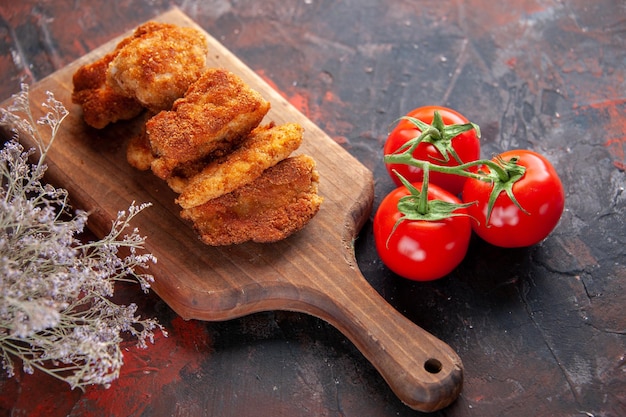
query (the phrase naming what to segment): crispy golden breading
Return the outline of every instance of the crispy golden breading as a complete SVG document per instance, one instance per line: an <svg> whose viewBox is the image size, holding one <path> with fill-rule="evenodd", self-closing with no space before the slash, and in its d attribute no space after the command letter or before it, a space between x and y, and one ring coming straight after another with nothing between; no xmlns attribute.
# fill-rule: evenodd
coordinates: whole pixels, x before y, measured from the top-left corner
<svg viewBox="0 0 626 417"><path fill-rule="evenodd" d="M182 218L191 221L204 243L214 246L237 244L249 241L260 242L274 242L285 238L303 228L318 212L322 199L318 194L318 176L313 158L306 155L298 155L284 160L267 170L253 182L230 193L209 201L199 206L183 210L181 214Z"/></svg>
<svg viewBox="0 0 626 417"><path fill-rule="evenodd" d="M122 46L109 64L106 75L107 84L117 93L135 99L154 112L171 108L174 101L183 96L190 85L197 80L205 69L208 50L207 41L201 32L193 28L153 22L138 27L132 38L124 41Z"/></svg>
<svg viewBox="0 0 626 417"><path fill-rule="evenodd" d="M122 120L129 120L139 115L144 109L144 105L131 96L114 89L107 82L107 72L112 61L119 55L120 51L135 40L155 31L162 30L173 26L155 22L149 22L138 27L131 36L125 38L119 42L114 50L97 61L84 65L77 70L73 76L74 88L71 101L82 106L84 122L95 128L101 129L112 123Z"/></svg>
<svg viewBox="0 0 626 417"><path fill-rule="evenodd" d="M245 84L238 76L224 69L211 68L207 70L198 81L191 86L183 98L176 101L171 111L162 111L148 121L146 125L148 137L153 153L156 158L152 165L152 173L163 179L169 178L180 165L203 159L212 154L218 153L225 154L229 152L254 128L258 125L269 110L270 104L257 92Z"/></svg>
<svg viewBox="0 0 626 417"><path fill-rule="evenodd" d="M83 118L85 123L100 130L109 124L122 120L129 120L139 115L143 110L143 106L134 99L124 96L113 91L106 83L106 71L109 64L116 54L117 50L92 63L82 66L74 73L73 78L74 89L72 95L72 102L81 105L83 112Z"/></svg>
<svg viewBox="0 0 626 417"><path fill-rule="evenodd" d="M126 153L127 160L130 165L135 168L142 171L149 170L152 162L154 160L147 137L144 130L144 132L131 138L128 143Z"/></svg>
<svg viewBox="0 0 626 417"><path fill-rule="evenodd" d="M272 124L256 127L238 148L223 159L210 163L200 172L189 179L176 201L182 208L189 208L200 205L210 200L232 191L255 180L268 168L286 158L302 144L303 128L296 122L277 126Z"/></svg>

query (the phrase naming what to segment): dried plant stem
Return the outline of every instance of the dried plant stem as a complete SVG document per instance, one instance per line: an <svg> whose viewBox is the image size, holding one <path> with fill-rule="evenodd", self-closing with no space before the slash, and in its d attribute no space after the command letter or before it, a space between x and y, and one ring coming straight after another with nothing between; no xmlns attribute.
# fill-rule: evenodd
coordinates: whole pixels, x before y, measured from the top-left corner
<svg viewBox="0 0 626 417"><path fill-rule="evenodd" d="M154 330L166 331L154 320L136 317L137 305L119 305L111 300L116 282L136 282L147 292L154 277L144 272L157 260L153 255L144 252L145 238L130 226L131 220L150 204L131 204L127 211L119 211L108 235L98 241L84 242L79 239L87 221L87 212L70 209L68 191L43 183L43 176L46 170L45 159L63 120L68 114L64 106L49 92L43 106L47 113L36 120L29 104L28 86L23 85L21 92L13 96L13 104L6 109L0 109L0 125L13 131L14 135L0 151L0 359L9 376L14 375L14 360L19 359L25 372L30 373L37 369L81 389L92 384L108 385L118 377L124 359L120 347L124 334L134 337L140 347L146 347L148 341L154 342ZM38 148L25 150L17 139L26 135ZM50 136L44 137L37 125L48 126ZM28 160L36 151L39 156L33 164Z"/></svg>

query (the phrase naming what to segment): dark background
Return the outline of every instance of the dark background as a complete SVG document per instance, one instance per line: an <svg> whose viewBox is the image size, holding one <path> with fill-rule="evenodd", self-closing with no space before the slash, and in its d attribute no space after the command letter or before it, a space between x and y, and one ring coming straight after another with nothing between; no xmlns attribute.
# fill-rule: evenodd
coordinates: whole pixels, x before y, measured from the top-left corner
<svg viewBox="0 0 626 417"><path fill-rule="evenodd" d="M449 277L430 283L414 283L393 275L377 259L369 221L356 242L357 259L365 278L400 312L450 345L462 358L465 370L465 388L456 402L436 416L626 416L626 273L624 241L626 142L626 3L620 0L456 0L332 1L326 0L270 1L6 1L0 1L0 100L18 91L20 81L36 82L100 45L176 5L244 61L376 175L376 206L393 187L382 163L382 148L390 123L419 105L438 104L453 107L481 126L483 157L512 148L529 148L546 155L557 168L566 189L566 209L558 227L547 240L529 249L500 250L475 239L466 260ZM41 374L0 377L0 413L4 415L261 416L420 416L401 403L355 347L334 328L310 315L272 311L222 323L185 322L153 294L145 297L137 287L123 287L119 299L140 304L140 314L157 317L171 334L143 351L128 343L122 375L108 391L95 386L83 394Z"/></svg>

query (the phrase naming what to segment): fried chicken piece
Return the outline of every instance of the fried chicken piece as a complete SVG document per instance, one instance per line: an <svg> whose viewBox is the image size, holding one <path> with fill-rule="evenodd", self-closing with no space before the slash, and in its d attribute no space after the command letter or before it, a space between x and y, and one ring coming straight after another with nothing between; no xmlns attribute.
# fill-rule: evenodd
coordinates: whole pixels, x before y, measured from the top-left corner
<svg viewBox="0 0 626 417"><path fill-rule="evenodd" d="M298 155L284 160L267 170L253 182L234 191L195 207L182 210L181 218L191 221L204 243L213 246L236 244L251 241L262 243L281 240L302 229L318 212L323 199L318 194L318 186L319 176L315 168L315 161L309 155Z"/></svg>
<svg viewBox="0 0 626 417"><path fill-rule="evenodd" d="M127 145L126 155L128 163L135 168L142 171L150 169L153 161L155 160L145 129L145 120L143 128L139 135L131 137ZM188 178L200 172L212 159L208 158L207 160L200 160L182 164L176 167L175 173L176 177L169 177L168 182L172 181L173 185L177 183L176 179L179 179L178 183L186 185ZM176 192L181 193L183 185L179 189L172 187ZM216 153L215 157L222 156Z"/></svg>
<svg viewBox="0 0 626 417"><path fill-rule="evenodd" d="M148 34L172 26L154 22L149 22L138 27L131 36L125 38L118 43L113 51L93 63L83 65L73 75L73 88L72 101L82 107L84 121L93 128L101 129L112 123L122 120L131 120L143 112L145 106L133 97L113 89L107 82L107 72L110 64L119 54L121 50L135 40Z"/></svg>
<svg viewBox="0 0 626 417"><path fill-rule="evenodd" d="M139 115L144 109L142 105L134 99L117 93L106 84L106 72L109 64L116 54L117 50L94 62L81 67L74 73L73 78L74 89L72 95L72 102L82 106L84 123L97 129L101 129L109 124L122 120L129 120Z"/></svg>
<svg viewBox="0 0 626 417"><path fill-rule="evenodd" d="M181 27L171 24L149 22L136 29L132 38L125 40L109 64L106 75L106 83L117 93L135 99L147 108L155 112L171 108L174 101L184 95L190 85L200 77L205 68L208 49L206 38L200 31L189 27Z"/></svg>
<svg viewBox="0 0 626 417"><path fill-rule="evenodd" d="M241 146L221 160L214 161L188 180L186 184L177 184L177 187L183 186L179 196L175 201L184 208L189 208L200 205L210 200L232 191L244 185L252 182L262 174L265 170L286 158L302 144L303 129L298 123L288 123L278 126L271 124L260 126L254 129L244 141ZM176 192L176 189L170 180L170 185Z"/></svg>
<svg viewBox="0 0 626 417"><path fill-rule="evenodd" d="M247 86L238 76L224 69L212 68L206 71L189 89L183 98L176 101L171 111L164 111L151 118L146 125L148 137L155 159L152 165L152 171L159 178L168 179L179 166L203 159L212 154L228 154L253 129L258 125L269 110L270 104L256 91Z"/></svg>
<svg viewBox="0 0 626 417"><path fill-rule="evenodd" d="M154 159L145 131L142 131L140 134L133 137L129 140L127 147L126 155L128 163L133 167L139 170L144 171L149 170L152 162Z"/></svg>

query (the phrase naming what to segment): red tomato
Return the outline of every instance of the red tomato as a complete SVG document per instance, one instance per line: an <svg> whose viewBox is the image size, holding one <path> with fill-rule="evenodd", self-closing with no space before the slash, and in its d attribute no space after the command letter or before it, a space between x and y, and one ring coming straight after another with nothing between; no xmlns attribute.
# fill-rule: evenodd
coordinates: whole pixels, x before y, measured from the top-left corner
<svg viewBox="0 0 626 417"><path fill-rule="evenodd" d="M464 163L475 161L480 158L480 146L479 135L476 129L471 129L452 138L451 145L460 160ZM414 109L406 115L420 120L428 124L432 124L435 111L439 112L445 125L459 125L470 123L464 116L454 110L439 106L426 106ZM384 154L388 155L395 152L408 141L419 136L421 132L413 123L403 118L390 133L384 147ZM456 166L460 164L452 155L448 155L446 163L444 155L432 144L427 142L422 142L413 153L413 158L445 166ZM455 195L460 195L466 178L462 176L430 171L430 184L438 185ZM411 182L418 182L423 180L423 174L420 168L403 164L396 164L390 163L385 165L389 173L397 185L402 185L393 171L394 169Z"/></svg>
<svg viewBox="0 0 626 417"><path fill-rule="evenodd" d="M557 225L564 208L565 198L563 186L555 169L544 156L528 150L515 150L502 153L500 157L505 161L510 161L514 157L518 158L517 165L527 168L521 178L512 185L511 192L524 211L519 208L505 192L500 192L495 201L487 222L489 200L494 184L471 178L465 184L462 196L464 202L478 202L468 208L468 213L477 221L472 221L473 230L484 240L496 246L512 248L531 246L545 239Z"/></svg>
<svg viewBox="0 0 626 417"><path fill-rule="evenodd" d="M419 281L426 281L442 278L456 268L466 255L471 235L471 229L470 218L465 215L450 217L440 220L405 220L399 223L394 231L395 224L402 215L398 209L398 201L411 193L406 187L402 186L393 191L384 198L376 212L373 222L373 229L377 251L384 264L391 270L397 274L408 279ZM428 201L441 200L449 203L460 204L460 199L443 189L433 184L429 184L428 193ZM465 208L460 208L454 213L467 214ZM422 187L421 183L414 183L415 187Z"/></svg>

